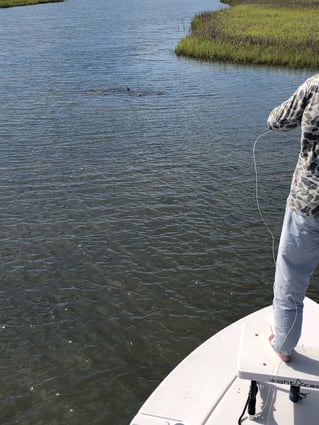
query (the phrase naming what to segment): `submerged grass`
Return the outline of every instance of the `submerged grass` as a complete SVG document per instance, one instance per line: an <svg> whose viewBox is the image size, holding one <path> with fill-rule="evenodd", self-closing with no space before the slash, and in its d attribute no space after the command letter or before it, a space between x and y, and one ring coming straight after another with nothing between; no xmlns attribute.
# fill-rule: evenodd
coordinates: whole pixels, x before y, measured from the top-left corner
<svg viewBox="0 0 319 425"><path fill-rule="evenodd" d="M33 5L43 3L57 2L61 2L65 0L0 0L0 8L4 8L18 6L22 6Z"/></svg>
<svg viewBox="0 0 319 425"><path fill-rule="evenodd" d="M193 19L191 26L191 33L180 41L176 49L176 54L205 60L218 61L230 61L238 63L245 63L289 66L290 67L300 67L315 68L319 66L319 55L318 51L319 43L319 9L313 5L319 4L319 0L287 0L278 7L276 0L273 0L271 4L256 4L249 0L243 1L227 1L237 4L233 7L215 12L204 12ZM293 6L288 2L293 2Z"/></svg>

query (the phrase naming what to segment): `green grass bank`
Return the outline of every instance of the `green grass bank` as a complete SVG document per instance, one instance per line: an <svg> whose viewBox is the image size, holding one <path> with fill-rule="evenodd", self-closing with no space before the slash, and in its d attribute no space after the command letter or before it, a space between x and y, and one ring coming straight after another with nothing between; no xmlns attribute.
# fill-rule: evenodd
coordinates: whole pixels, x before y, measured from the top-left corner
<svg viewBox="0 0 319 425"><path fill-rule="evenodd" d="M192 21L190 34L180 40L175 50L177 55L190 57L210 61L219 61L246 64L254 64L293 67L298 68L319 68L319 0L273 0L268 2L261 0L227 0L232 7L214 12L205 12L194 17Z"/></svg>
<svg viewBox="0 0 319 425"><path fill-rule="evenodd" d="M0 0L0 8L4 8L17 6L21 6L34 5L42 3L61 2L65 0Z"/></svg>

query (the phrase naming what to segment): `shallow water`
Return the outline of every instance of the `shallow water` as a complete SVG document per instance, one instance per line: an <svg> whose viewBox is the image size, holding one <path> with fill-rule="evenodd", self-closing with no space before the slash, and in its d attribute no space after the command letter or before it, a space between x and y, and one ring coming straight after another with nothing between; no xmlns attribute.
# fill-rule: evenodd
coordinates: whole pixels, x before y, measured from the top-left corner
<svg viewBox="0 0 319 425"><path fill-rule="evenodd" d="M216 1L92 0L69 0L63 3L0 10L1 76L0 132L1 260L0 319L2 371L0 422L4 425L105 424L128 424L142 402L174 366L199 344L223 327L240 317L271 302L273 267L270 238L258 214L255 196L255 175L252 156L253 141L266 130L268 112L284 99L310 74L304 71L211 64L179 58L173 54L179 38L187 33L191 17L200 11L222 7ZM268 134L259 140L256 151L259 179L259 196L265 218L277 239L291 175L298 152L298 131L288 134ZM309 294L318 299L318 290L313 285Z"/></svg>

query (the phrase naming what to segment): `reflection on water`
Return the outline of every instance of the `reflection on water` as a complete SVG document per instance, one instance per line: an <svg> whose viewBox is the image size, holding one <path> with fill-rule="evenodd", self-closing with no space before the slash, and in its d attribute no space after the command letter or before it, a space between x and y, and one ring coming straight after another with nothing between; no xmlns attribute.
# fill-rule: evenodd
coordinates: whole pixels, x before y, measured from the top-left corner
<svg viewBox="0 0 319 425"><path fill-rule="evenodd" d="M217 2L207 0L164 2L137 0L130 2L68 0L63 3L2 10L0 31L2 73L0 117L1 250L0 329L2 346L1 424L122 424L127 424L147 396L173 367L194 348L228 323L270 302L273 270L270 238L262 224L256 208L252 145L257 136L265 131L267 113L307 76L307 72L210 64L175 58L173 50L180 37L186 33L192 16L199 11L221 7ZM260 200L266 219L278 237L291 174L298 151L298 132L282 135L269 134L258 145L256 151L260 183Z"/></svg>

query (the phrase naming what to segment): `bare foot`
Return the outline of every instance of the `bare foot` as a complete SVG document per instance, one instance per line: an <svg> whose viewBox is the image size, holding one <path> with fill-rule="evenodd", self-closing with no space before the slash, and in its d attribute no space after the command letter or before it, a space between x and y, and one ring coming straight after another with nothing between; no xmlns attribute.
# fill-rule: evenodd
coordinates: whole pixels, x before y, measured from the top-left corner
<svg viewBox="0 0 319 425"><path fill-rule="evenodd" d="M292 359L291 358L289 355L285 355L279 352L276 352L276 353L283 362L288 362ZM272 334L273 335L270 335L268 339L271 344L272 339L276 336Z"/></svg>

